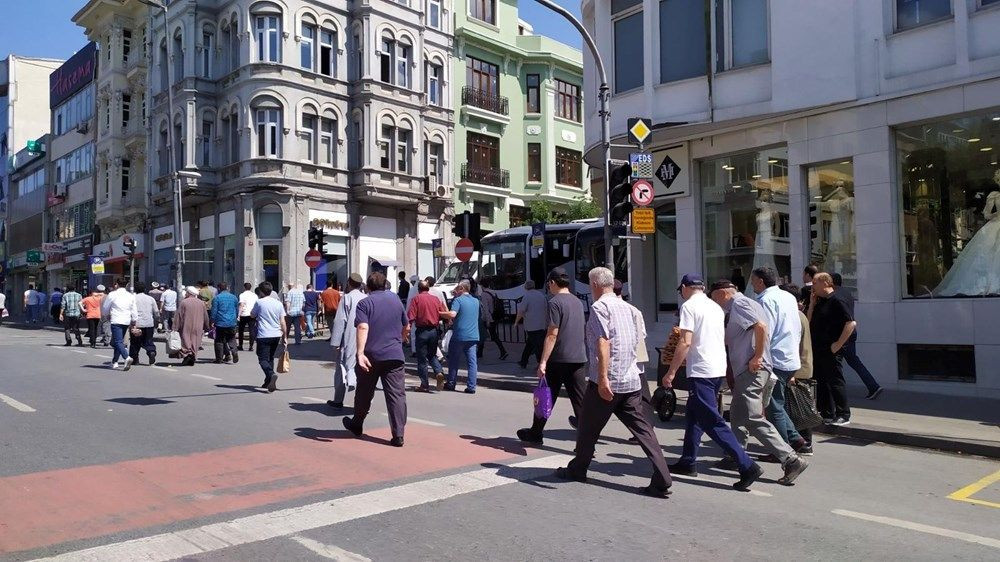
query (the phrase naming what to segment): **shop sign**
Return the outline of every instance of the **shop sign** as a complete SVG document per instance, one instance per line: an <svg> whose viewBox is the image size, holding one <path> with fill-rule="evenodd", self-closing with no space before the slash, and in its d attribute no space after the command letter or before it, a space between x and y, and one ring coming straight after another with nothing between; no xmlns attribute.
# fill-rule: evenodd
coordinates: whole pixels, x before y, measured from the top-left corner
<svg viewBox="0 0 1000 562"><path fill-rule="evenodd" d="M55 108L85 86L94 80L96 73L96 58L97 48L96 43L90 42L57 69L49 75L50 89L49 100L50 108Z"/></svg>
<svg viewBox="0 0 1000 562"><path fill-rule="evenodd" d="M42 243L42 251L46 253L62 253L66 252L66 245L59 243Z"/></svg>
<svg viewBox="0 0 1000 562"><path fill-rule="evenodd" d="M42 251L34 250L30 250L26 252L25 261L29 264L40 264L44 262L44 255Z"/></svg>
<svg viewBox="0 0 1000 562"><path fill-rule="evenodd" d="M690 195L691 185L689 174L678 162L686 164L688 160L688 145L682 144L653 152L652 156L656 166L653 172L655 196L659 199L673 199Z"/></svg>
<svg viewBox="0 0 1000 562"><path fill-rule="evenodd" d="M325 231L334 231L347 232L349 227L348 222L344 221L320 218L316 218L309 221L310 227L322 228Z"/></svg>
<svg viewBox="0 0 1000 562"><path fill-rule="evenodd" d="M434 258L439 258L443 257L443 239L432 239L432 252Z"/></svg>

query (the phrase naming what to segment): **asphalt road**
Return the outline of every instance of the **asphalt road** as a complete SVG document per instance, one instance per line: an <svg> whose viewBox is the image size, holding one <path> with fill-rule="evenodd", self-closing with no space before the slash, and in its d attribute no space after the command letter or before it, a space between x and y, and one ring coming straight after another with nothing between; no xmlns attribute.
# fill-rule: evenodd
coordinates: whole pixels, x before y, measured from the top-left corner
<svg viewBox="0 0 1000 562"><path fill-rule="evenodd" d="M747 494L730 489L736 475L711 468L720 450L706 443L698 479L677 478L670 499L658 500L636 494L648 480L650 465L617 421L609 424L586 484L558 481L550 473L571 456L576 433L567 425L568 401L558 402L543 447L523 447L512 435L531 420L530 394L480 388L479 393L408 394L409 416L405 448L389 447L384 405L378 396L363 440L352 439L341 427L339 416L324 404L331 392L325 341L293 347L293 373L278 380L280 391L270 395L255 388L263 380L253 355L243 354L238 365L139 366L126 373L107 368L110 349L62 348L61 333L1 327L0 336L0 560L170 560L648 560L680 557L693 560L826 559L994 560L1000 558L1000 462L873 444L841 438L818 440L810 467L791 488L777 485L778 465L765 465L765 477ZM669 463L679 454L683 419L674 419L657 430Z"/></svg>

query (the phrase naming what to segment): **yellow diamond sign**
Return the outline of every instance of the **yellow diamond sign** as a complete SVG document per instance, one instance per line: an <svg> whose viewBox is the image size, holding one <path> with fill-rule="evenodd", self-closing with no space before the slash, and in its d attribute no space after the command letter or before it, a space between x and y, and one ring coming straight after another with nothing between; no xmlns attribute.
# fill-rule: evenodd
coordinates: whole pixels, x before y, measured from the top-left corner
<svg viewBox="0 0 1000 562"><path fill-rule="evenodd" d="M652 132L651 121L646 118L630 118L627 123L630 141L635 144L643 144Z"/></svg>

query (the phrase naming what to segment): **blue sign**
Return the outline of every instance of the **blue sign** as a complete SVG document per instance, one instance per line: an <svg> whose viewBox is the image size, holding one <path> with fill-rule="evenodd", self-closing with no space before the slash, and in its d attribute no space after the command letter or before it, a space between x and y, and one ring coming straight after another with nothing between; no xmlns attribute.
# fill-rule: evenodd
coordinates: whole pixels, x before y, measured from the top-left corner
<svg viewBox="0 0 1000 562"><path fill-rule="evenodd" d="M532 225L531 247L534 249L542 249L544 246L545 223L537 223Z"/></svg>
<svg viewBox="0 0 1000 562"><path fill-rule="evenodd" d="M630 154L629 159L632 170L631 176L636 179L651 179L653 176L653 161L652 154L647 152L635 152Z"/></svg>
<svg viewBox="0 0 1000 562"><path fill-rule="evenodd" d="M103 259L99 256L91 256L89 261L91 270L91 273L96 275L105 273L105 269Z"/></svg>

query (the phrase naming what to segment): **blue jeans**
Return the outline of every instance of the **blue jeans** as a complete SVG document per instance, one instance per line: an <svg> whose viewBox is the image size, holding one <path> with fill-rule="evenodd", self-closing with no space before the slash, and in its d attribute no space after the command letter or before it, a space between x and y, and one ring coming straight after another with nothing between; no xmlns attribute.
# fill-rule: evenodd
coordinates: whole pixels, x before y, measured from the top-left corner
<svg viewBox="0 0 1000 562"><path fill-rule="evenodd" d="M306 333L307 337L311 337L315 335L315 322L316 312L305 312L306 324Z"/></svg>
<svg viewBox="0 0 1000 562"><path fill-rule="evenodd" d="M794 444L803 439L796 429L785 408L786 395L788 382L794 374L794 372L775 369L774 373L779 380L774 386L771 395L770 401L766 408L767 416L783 439L790 444Z"/></svg>
<svg viewBox="0 0 1000 562"><path fill-rule="evenodd" d="M679 460L680 464L694 467L696 463L698 450L703 433L707 433L729 456L737 460L741 473L752 466L753 462L737 440L730 427L723 418L718 409L717 396L725 376L714 378L688 378L689 396L687 401L685 417L686 425L682 455Z"/></svg>
<svg viewBox="0 0 1000 562"><path fill-rule="evenodd" d="M858 375L866 387L869 394L880 388L879 384L863 363L857 354L856 345L856 341L848 341L841 351L841 355L845 361Z"/></svg>
<svg viewBox="0 0 1000 562"><path fill-rule="evenodd" d="M301 322L302 315L293 315L295 316L290 315L286 317L286 321L288 332L291 333L294 327L294 341L296 345L300 344L302 335Z"/></svg>
<svg viewBox="0 0 1000 562"><path fill-rule="evenodd" d="M111 332L112 338L111 346L113 351L112 362L118 362L119 358L124 359L129 356L128 350L124 343L124 334L129 330L129 325L111 324Z"/></svg>
<svg viewBox="0 0 1000 562"><path fill-rule="evenodd" d="M417 363L417 371L422 385L428 385L428 372L427 367L429 362L434 374L443 372L442 366L436 357L439 339L439 333L436 327L417 327L414 339L416 345Z"/></svg>
<svg viewBox="0 0 1000 562"><path fill-rule="evenodd" d="M478 341L457 341L451 340L448 351L448 385L456 385L460 359L464 356L467 363L468 373L467 388L471 390L476 390L477 371L478 367L476 350L478 345Z"/></svg>

